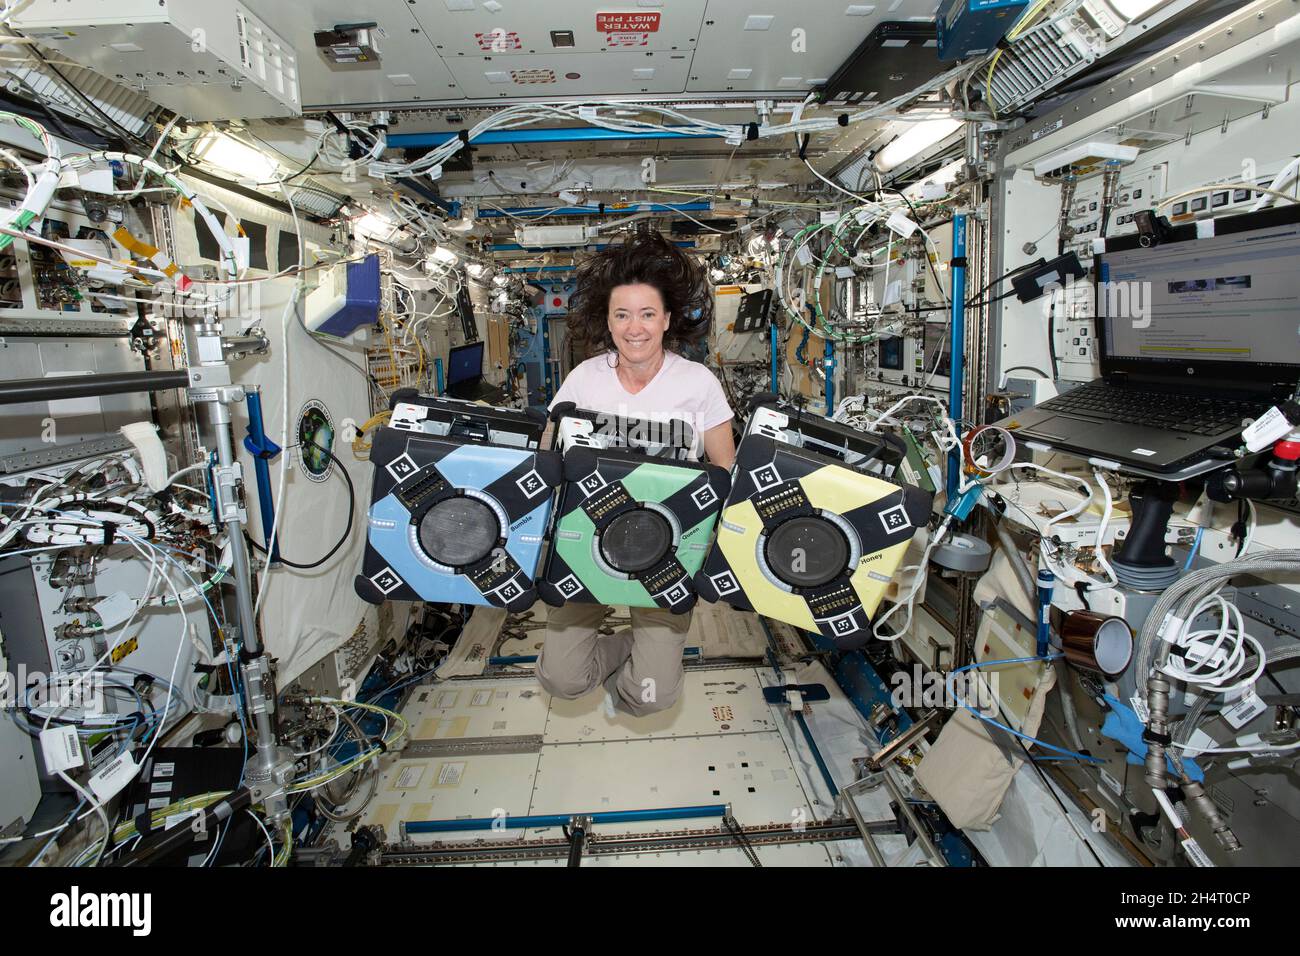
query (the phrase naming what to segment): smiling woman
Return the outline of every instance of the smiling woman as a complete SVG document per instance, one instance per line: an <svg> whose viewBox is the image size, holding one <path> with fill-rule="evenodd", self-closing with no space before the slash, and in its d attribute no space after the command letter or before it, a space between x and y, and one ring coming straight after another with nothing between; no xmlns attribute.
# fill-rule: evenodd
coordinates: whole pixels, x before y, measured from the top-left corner
<svg viewBox="0 0 1300 956"><path fill-rule="evenodd" d="M700 439L691 455L698 457L701 447L711 462L729 469L735 456L731 424L733 414L716 376L705 366L681 357L677 351L707 335L713 320L713 301L704 270L693 258L656 233L634 234L584 261L578 268L577 289L570 301L569 330L579 349L589 357L568 373L551 406L573 401L578 407L617 416L655 421L683 420Z"/></svg>
<svg viewBox="0 0 1300 956"><path fill-rule="evenodd" d="M635 235L587 259L578 269L578 288L571 300L569 331L590 357L568 373L551 406L572 402L581 408L625 419L686 422L698 439L691 455L698 456L700 442L710 462L729 470L735 458L731 411L719 382L708 368L672 351L708 333L713 317L712 298L702 266L657 233ZM546 642L537 663L537 679L554 696L573 699L605 686L606 708L640 716L670 708L679 698L683 682L682 655L691 613L675 614L662 607L631 607L632 629L601 638L598 634L607 610L600 604L569 603L549 611ZM646 526L628 528L632 536L642 540L649 532Z"/></svg>
<svg viewBox="0 0 1300 956"><path fill-rule="evenodd" d="M713 320L713 299L704 270L690 256L657 233L637 233L589 258L579 265L577 272L577 290L570 299L569 331L588 356L616 349L614 311L657 306L662 319L666 321L658 345L676 352L707 334ZM646 286L658 292L660 301L646 300ZM634 286L641 289L641 295L628 293Z"/></svg>

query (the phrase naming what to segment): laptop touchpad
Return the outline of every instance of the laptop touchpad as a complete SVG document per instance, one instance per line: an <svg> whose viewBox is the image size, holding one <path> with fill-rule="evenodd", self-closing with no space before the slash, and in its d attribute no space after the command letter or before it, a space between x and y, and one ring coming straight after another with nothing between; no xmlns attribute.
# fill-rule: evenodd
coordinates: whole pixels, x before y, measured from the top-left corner
<svg viewBox="0 0 1300 956"><path fill-rule="evenodd" d="M1086 436L1105 429L1105 424L1064 416L1052 416L1030 427L1034 434L1043 438L1078 443Z"/></svg>

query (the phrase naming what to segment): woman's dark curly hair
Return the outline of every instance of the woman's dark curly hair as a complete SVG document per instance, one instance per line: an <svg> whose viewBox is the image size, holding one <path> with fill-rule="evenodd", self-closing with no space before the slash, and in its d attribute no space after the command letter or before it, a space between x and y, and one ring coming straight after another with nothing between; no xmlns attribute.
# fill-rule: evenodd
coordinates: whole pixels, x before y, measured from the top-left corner
<svg viewBox="0 0 1300 956"><path fill-rule="evenodd" d="M609 304L612 290L620 285L647 284L659 290L670 319L664 338L664 348L676 351L707 334L714 316L713 299L704 267L689 255L657 233L632 233L624 241L611 245L580 263L577 269L576 290L570 298L567 326L578 352L588 357L615 349L608 325Z"/></svg>

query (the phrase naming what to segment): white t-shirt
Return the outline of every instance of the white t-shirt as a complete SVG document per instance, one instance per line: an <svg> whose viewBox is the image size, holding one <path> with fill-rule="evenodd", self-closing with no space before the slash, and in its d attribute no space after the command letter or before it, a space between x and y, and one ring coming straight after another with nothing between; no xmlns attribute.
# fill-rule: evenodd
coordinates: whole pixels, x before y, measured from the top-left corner
<svg viewBox="0 0 1300 956"><path fill-rule="evenodd" d="M563 382L550 406L571 401L580 408L626 418L662 422L682 420L692 429L695 439L691 457L699 457L702 433L735 417L717 378L705 365L684 358L666 350L663 365L654 378L635 394L628 393L617 377L614 353L606 353L587 360L572 369Z"/></svg>

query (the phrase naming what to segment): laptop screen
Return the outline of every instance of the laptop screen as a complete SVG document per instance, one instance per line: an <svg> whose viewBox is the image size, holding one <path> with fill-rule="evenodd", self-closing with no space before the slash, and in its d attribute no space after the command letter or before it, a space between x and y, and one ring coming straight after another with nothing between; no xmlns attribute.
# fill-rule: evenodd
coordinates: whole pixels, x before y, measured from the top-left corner
<svg viewBox="0 0 1300 956"><path fill-rule="evenodd" d="M480 342L459 347L455 347L450 350L449 356L447 382L448 386L459 384L481 377L483 361L484 343Z"/></svg>
<svg viewBox="0 0 1300 956"><path fill-rule="evenodd" d="M1217 222L1239 227L1212 236L1109 251L1098 257L1097 311L1107 360L1186 366L1216 362L1215 368L1234 377L1249 374L1249 367L1300 367L1300 222L1241 229L1261 219L1243 216Z"/></svg>

